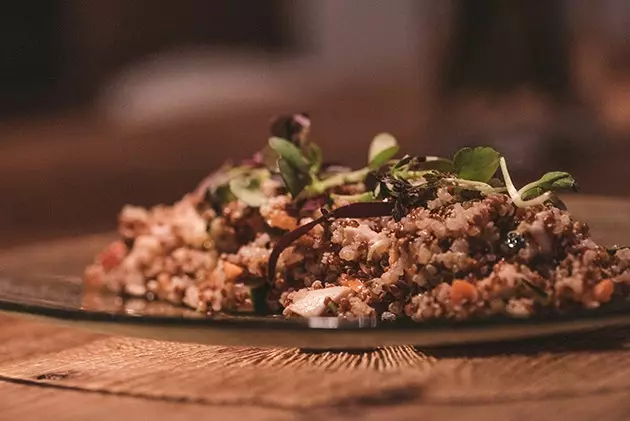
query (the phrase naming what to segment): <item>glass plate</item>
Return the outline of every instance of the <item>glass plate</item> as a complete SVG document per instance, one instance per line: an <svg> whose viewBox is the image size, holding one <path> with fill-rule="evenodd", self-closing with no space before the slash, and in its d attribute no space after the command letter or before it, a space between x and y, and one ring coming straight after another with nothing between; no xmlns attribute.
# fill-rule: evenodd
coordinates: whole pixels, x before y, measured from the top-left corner
<svg viewBox="0 0 630 421"><path fill-rule="evenodd" d="M505 341L575 332L591 331L610 326L630 325L630 302L624 301L608 304L602 308L562 316L521 320L505 318L461 322L382 324L373 319L365 319L350 323L333 318L314 318L306 320L288 320L275 316L236 315L224 314L209 316L165 303L140 300L123 300L111 295L83 292L79 277L44 275L34 273L79 274L100 250L116 236L112 233L57 240L0 253L0 266L5 272L0 271L0 311L20 316L32 317L109 333L167 340L223 345L285 346L318 349L357 349L400 344L426 346ZM610 245L627 244L630 237L630 200L625 199L576 195L566 197L565 201L575 218L586 222L590 225L595 241Z"/></svg>
<svg viewBox="0 0 630 421"><path fill-rule="evenodd" d="M392 345L430 346L505 341L575 332L586 332L608 327L630 324L630 303L625 301L610 304L603 308L575 313L569 315L519 320L508 318L459 322L399 323L382 323L371 317L352 322L324 317L288 320L278 316L261 316L241 314L222 314L210 316L162 302L150 302L139 299L123 300L112 295L83 291L79 277L0 275L0 312L22 317L35 318L106 333L174 341L219 345L299 347L313 349L361 349Z"/></svg>

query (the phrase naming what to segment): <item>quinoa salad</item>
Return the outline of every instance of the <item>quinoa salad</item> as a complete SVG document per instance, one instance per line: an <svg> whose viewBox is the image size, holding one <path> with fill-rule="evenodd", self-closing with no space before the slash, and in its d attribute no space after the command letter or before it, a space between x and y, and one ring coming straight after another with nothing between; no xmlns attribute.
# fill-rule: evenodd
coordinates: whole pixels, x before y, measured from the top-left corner
<svg viewBox="0 0 630 421"><path fill-rule="evenodd" d="M164 301L206 312L281 314L287 317L331 316L350 320L368 316L387 322L410 320L417 322L439 319L461 320L499 316L519 318L597 308L630 296L630 248L624 247L607 248L592 241L587 224L574 220L557 193L578 188L570 173L552 171L518 189L512 182L505 157L490 147L462 148L450 158L402 155L394 137L385 133L376 136L369 147L366 167L356 170L324 162L321 149L309 139L311 120L305 113L278 117L272 124L268 145L251 158L237 163L226 163L175 204L144 208L125 205L119 216L119 239L106 247L84 271L85 285L90 288L104 288L121 295Z"/></svg>

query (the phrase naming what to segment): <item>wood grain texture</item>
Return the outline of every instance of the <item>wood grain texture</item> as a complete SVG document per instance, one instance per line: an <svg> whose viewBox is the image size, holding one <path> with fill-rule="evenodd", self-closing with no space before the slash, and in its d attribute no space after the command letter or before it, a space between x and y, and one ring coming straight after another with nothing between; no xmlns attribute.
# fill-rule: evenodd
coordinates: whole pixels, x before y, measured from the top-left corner
<svg viewBox="0 0 630 421"><path fill-rule="evenodd" d="M102 339L103 335L83 331L79 333L73 330L20 319L15 319L2 316L0 320L0 364L23 360L32 356L42 355L43 352L55 352L89 343L98 339Z"/></svg>
<svg viewBox="0 0 630 421"><path fill-rule="evenodd" d="M41 420L44 415L49 419L62 421L89 420L96 421L118 419L163 420L215 419L220 420L247 419L253 421L289 421L342 420L359 419L363 421L436 419L480 421L494 420L529 421L535 419L569 419L573 421L626 421L630 416L630 403L627 393L613 393L605 395L560 399L541 402L530 401L486 404L432 404L417 402L392 405L356 405L298 410L286 410L256 406L209 405L143 399L139 398L15 384L0 381L0 420L10 420L19 419L23 421Z"/></svg>
<svg viewBox="0 0 630 421"><path fill-rule="evenodd" d="M120 419L125 420L189 420L193 419L206 420L226 420L247 419L253 421L284 421L295 420L300 415L293 411L255 406L211 406L161 400L150 400L124 396L41 387L37 387L0 381L0 420L38 421L43 419L59 421L82 421L87 420L96 421Z"/></svg>
<svg viewBox="0 0 630 421"><path fill-rule="evenodd" d="M112 337L62 351L45 354L0 366L0 377L69 388L172 401L230 405L244 404L283 408L303 408L366 401L406 400L418 395L427 376L431 360L418 354L413 348L393 348L362 353L310 354L291 349L213 347Z"/></svg>
<svg viewBox="0 0 630 421"><path fill-rule="evenodd" d="M611 329L596 334L564 336L538 341L470 346L468 351L457 348L445 348L418 350L411 347L394 347L362 352L311 352L289 349L202 346L118 337L85 338L85 342L59 351L62 342L71 340L59 335L51 352L42 347L36 355L0 363L0 376L5 379L72 389L164 400L227 405L245 404L288 409L295 409L339 405L348 406L358 402L385 403L413 401L436 404L469 404L535 401L630 392L630 367L624 362L630 360L630 330Z"/></svg>

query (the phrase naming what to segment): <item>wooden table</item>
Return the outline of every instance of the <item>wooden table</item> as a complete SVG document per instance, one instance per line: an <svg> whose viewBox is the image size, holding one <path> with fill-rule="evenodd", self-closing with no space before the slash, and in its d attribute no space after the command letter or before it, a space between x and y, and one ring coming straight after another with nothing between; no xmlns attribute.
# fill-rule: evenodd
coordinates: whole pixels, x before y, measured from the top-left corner
<svg viewBox="0 0 630 421"><path fill-rule="evenodd" d="M0 419L58 419L69 420L134 419L246 418L251 420L328 419L414 419L527 420L560 417L575 420L630 420L630 328L612 329L589 335L563 336L544 340L445 348L419 349L410 346L351 352L311 352L294 349L233 348L174 343L110 336L22 319L0 318ZM113 234L105 234L53 241L0 252L0 267L12 271L29 270L77 273L90 255L107 241ZM600 239L618 243L630 237L630 202L603 198L573 197L567 201L573 213L588 220Z"/></svg>

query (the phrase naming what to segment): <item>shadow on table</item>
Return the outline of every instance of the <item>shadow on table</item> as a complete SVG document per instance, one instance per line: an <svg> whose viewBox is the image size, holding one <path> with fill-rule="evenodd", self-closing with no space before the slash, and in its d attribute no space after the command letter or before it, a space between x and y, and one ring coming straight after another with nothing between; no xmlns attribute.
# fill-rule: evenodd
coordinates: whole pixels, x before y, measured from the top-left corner
<svg viewBox="0 0 630 421"><path fill-rule="evenodd" d="M630 328L626 327L608 328L586 333L574 333L542 338L521 340L505 342L497 342L462 345L423 348L416 347L417 351L436 358L486 357L501 355L532 355L544 353L587 352L602 352L619 350L630 346Z"/></svg>

